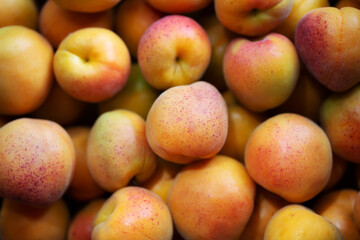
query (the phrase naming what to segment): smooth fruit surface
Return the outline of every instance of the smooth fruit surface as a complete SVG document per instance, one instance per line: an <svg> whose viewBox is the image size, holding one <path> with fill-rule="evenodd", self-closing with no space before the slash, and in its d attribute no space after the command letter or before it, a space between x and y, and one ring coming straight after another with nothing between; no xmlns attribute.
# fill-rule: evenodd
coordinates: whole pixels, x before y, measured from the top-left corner
<svg viewBox="0 0 360 240"><path fill-rule="evenodd" d="M222 155L218 155L212 158L189 164L179 171L176 177L168 195L167 203L173 217L176 228L180 234L185 239L238 239L250 217L254 207L255 189L255 184L248 174L243 164L232 158Z"/></svg>
<svg viewBox="0 0 360 240"><path fill-rule="evenodd" d="M138 46L137 59L142 72L147 82L152 86L157 89L163 90L175 86L189 84L201 79L209 64L211 53L211 45L207 34L201 25L192 18L180 15L169 15L159 19L149 26L142 36Z"/></svg>
<svg viewBox="0 0 360 240"><path fill-rule="evenodd" d="M332 167L332 153L330 143L324 131L315 123L307 118L297 114L287 113L282 113L267 119L254 130L247 143L245 151L245 164L250 175L259 185L291 202L303 202L309 200L317 195L326 185L330 178Z"/></svg>
<svg viewBox="0 0 360 240"><path fill-rule="evenodd" d="M331 223L325 218L317 214L310 209L301 205L296 204L292 204L284 207L277 211L268 224L265 231L264 240L283 240L287 239L298 240L312 239L317 240L343 240L341 233L337 227Z"/></svg>
<svg viewBox="0 0 360 240"><path fill-rule="evenodd" d="M63 39L56 51L54 57L54 62L53 67L57 82L69 95L79 100L92 103L106 100L118 93L125 85L127 81L131 66L131 61L129 52L127 47L123 41L117 34L110 30L104 28L94 27L90 27L77 30Z"/></svg>
<svg viewBox="0 0 360 240"><path fill-rule="evenodd" d="M95 240L138 239L148 239L171 240L173 235L173 222L167 205L154 193L146 189L138 187L132 187L125 187L113 193L102 206L94 220L94 230L93 228L91 239Z"/></svg>
<svg viewBox="0 0 360 240"><path fill-rule="evenodd" d="M165 91L156 99L149 112L146 122L146 137L149 144L153 151L162 158L172 162L185 164L194 161L213 157L220 151L223 146L226 139L228 128L228 117L226 104L222 96L215 87L206 82L200 81L188 85L178 86L170 88Z"/></svg>
<svg viewBox="0 0 360 240"><path fill-rule="evenodd" d="M49 42L41 34L34 30L23 26L14 25L0 28L0 114L13 115L18 115L30 113L40 106L45 100L50 91L53 81L53 72L52 65L54 52Z"/></svg>

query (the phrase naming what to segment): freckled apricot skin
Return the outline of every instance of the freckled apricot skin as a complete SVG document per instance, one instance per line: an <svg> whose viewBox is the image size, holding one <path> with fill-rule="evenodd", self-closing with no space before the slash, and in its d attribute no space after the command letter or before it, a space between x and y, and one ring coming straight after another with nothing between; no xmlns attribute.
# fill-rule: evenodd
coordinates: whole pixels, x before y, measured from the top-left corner
<svg viewBox="0 0 360 240"><path fill-rule="evenodd" d="M87 161L90 173L96 182L104 189L110 192L113 192L127 185L133 177L139 183L144 183L154 172L157 164L156 157L150 148L146 140L145 131L145 121L137 114L131 111L122 109L102 113L95 122L90 131L87 144Z"/></svg>
<svg viewBox="0 0 360 240"><path fill-rule="evenodd" d="M295 34L295 44L298 51L299 55L309 72L314 75L317 80L334 92L341 92L349 89L357 84L360 80L360 63L359 59L360 49L360 45L359 41L360 35L360 10L355 8L347 7L340 9L333 7L316 8L309 12L299 21Z"/></svg>
<svg viewBox="0 0 360 240"><path fill-rule="evenodd" d="M165 202L154 193L144 188L131 186L129 186L118 190L111 195L105 202L95 218L93 223L92 240L115 240L120 239L127 240L140 239L138 240L147 239L171 240L173 236L173 224L169 209Z"/></svg>
<svg viewBox="0 0 360 240"><path fill-rule="evenodd" d="M243 164L235 159L222 155L216 155L215 157L197 162L191 163L182 168L176 177L168 195L167 203L171 212L176 229L184 239L239 239L240 235L249 219L254 207L254 200L256 191L254 182L248 174Z"/></svg>
<svg viewBox="0 0 360 240"><path fill-rule="evenodd" d="M181 15L168 15L159 19L149 26L143 34L138 44L137 55L138 62L142 72L147 82L153 87L160 90L164 90L170 87L192 83L201 79L210 62L211 52L211 46L208 35L200 24L193 19L189 17Z"/></svg>
<svg viewBox="0 0 360 240"><path fill-rule="evenodd" d="M71 139L65 130L58 124L52 121L27 118L20 118L9 122L0 129L0 197L18 200L30 205L38 207L43 207L49 205L62 197L70 183L74 171L75 163L75 150Z"/></svg>
<svg viewBox="0 0 360 240"><path fill-rule="evenodd" d="M321 124L329 139L333 150L337 155L346 160L357 163L360 163L360 114L358 108L359 108L360 94L360 85L344 93L335 93L328 97L323 103L320 109L320 118Z"/></svg>
<svg viewBox="0 0 360 240"><path fill-rule="evenodd" d="M274 33L270 33L258 39L252 40L241 37L233 39L228 45L225 51L223 61L223 71L225 80L229 90L233 92L239 102L244 106L252 111L263 112L278 106L287 100L293 91L298 80L300 69L300 62L294 44L286 37L280 34Z"/></svg>
<svg viewBox="0 0 360 240"><path fill-rule="evenodd" d="M163 92L154 102L148 114L146 122L146 137L149 144L152 149L157 155L166 160L177 163L185 164L194 161L213 157L220 151L225 142L228 129L228 115L225 101L219 91L212 85L203 81L199 81L188 85L178 86L170 88Z"/></svg>
<svg viewBox="0 0 360 240"><path fill-rule="evenodd" d="M247 143L245 151L245 164L250 175L259 185L272 192L279 195L290 202L299 203L309 200L317 195L325 186L330 178L332 167L332 153L329 140L324 132L319 126L309 119L297 114L289 113L282 113L267 119L254 130Z"/></svg>

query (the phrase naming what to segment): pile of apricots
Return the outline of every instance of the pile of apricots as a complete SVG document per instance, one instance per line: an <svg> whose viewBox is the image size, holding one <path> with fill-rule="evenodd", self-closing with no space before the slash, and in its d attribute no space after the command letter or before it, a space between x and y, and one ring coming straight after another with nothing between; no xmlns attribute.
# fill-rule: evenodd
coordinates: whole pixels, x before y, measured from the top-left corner
<svg viewBox="0 0 360 240"><path fill-rule="evenodd" d="M0 6L0 239L5 240L89 240L146 239L169 240L231 240L309 240L360 240L360 0L171 0L2 0Z"/></svg>

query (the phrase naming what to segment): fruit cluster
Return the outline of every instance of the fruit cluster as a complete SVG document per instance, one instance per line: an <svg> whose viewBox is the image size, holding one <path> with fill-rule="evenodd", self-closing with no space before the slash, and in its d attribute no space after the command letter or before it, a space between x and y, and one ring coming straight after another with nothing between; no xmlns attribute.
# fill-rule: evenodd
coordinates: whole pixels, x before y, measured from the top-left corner
<svg viewBox="0 0 360 240"><path fill-rule="evenodd" d="M0 238L28 240L39 239L98 240L129 239L232 239L255 240L328 239L360 240L360 20L360 0L249 0L245 1L211 0L2 0L0 12Z"/></svg>

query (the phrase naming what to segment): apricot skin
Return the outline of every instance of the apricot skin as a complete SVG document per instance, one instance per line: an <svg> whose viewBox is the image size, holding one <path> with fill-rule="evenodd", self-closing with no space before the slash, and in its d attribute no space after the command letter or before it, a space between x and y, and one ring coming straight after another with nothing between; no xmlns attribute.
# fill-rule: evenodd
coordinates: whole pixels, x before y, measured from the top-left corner
<svg viewBox="0 0 360 240"><path fill-rule="evenodd" d="M172 162L184 164L199 160L213 157L220 151L224 144L226 139L228 128L228 116L226 104L220 93L214 86L206 82L199 81L192 84L173 87L162 93L155 101L148 114L146 122L146 135L148 143L154 152L162 158Z"/></svg>
<svg viewBox="0 0 360 240"><path fill-rule="evenodd" d="M331 143L332 148L335 154L348 161L356 163L360 163L360 114L358 108L359 108L360 94L360 87L358 86L346 92L342 93L335 93L324 100L320 109L320 119L321 125L325 131Z"/></svg>
<svg viewBox="0 0 360 240"><path fill-rule="evenodd" d="M0 196L4 198L8 198L20 201L36 207L43 207L49 205L62 197L64 193L69 185L73 175L75 164L75 150L71 139L65 130L57 123L47 120L24 118L19 118L8 123L0 129Z"/></svg>
<svg viewBox="0 0 360 240"><path fill-rule="evenodd" d="M307 69L314 75L317 80L334 92L341 92L349 89L358 83L360 79L360 60L359 62L360 46L359 42L360 34L360 10L349 7L345 7L340 10L334 7L326 7L312 10L308 13L299 21L295 34L295 44L298 51L299 55Z"/></svg>
<svg viewBox="0 0 360 240"><path fill-rule="evenodd" d="M242 163L232 158L222 155L216 155L215 157L186 165L177 175L169 192L167 202L176 227L181 236L185 239L207 239L211 240L220 239L238 239L245 227L250 217L254 207L254 200L256 191L254 182L250 177Z"/></svg>
<svg viewBox="0 0 360 240"><path fill-rule="evenodd" d="M270 191L279 195L290 202L295 202L299 203L309 200L322 191L329 180L332 168L332 153L330 143L325 133L319 126L309 119L297 114L287 113L283 113L274 116L266 120L255 129L249 139L245 151L245 165L251 177L261 186Z"/></svg>

